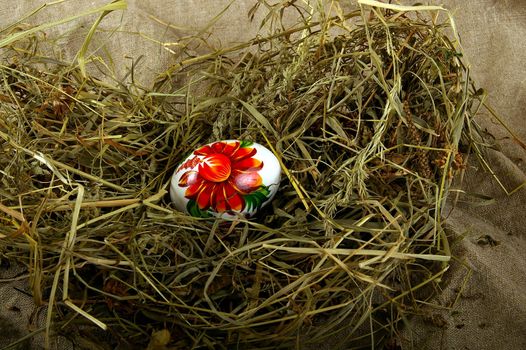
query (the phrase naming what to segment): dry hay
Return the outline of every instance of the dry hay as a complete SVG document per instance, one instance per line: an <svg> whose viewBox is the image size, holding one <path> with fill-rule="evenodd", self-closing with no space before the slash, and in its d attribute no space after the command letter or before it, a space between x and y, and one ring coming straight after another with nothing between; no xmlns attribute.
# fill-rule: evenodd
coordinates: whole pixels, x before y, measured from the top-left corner
<svg viewBox="0 0 526 350"><path fill-rule="evenodd" d="M462 54L448 21L423 13L410 13L370 8L337 16L306 17L303 22L242 45L203 56L182 59L162 76L152 90L145 91L132 85L112 84L84 75L78 67L34 54L41 38L37 34L6 46L1 71L0 143L0 250L2 258L26 264L35 300L40 304L49 302L47 332L71 332L78 325L94 323L111 331L108 343L144 347L150 342L177 348L293 348L326 342L353 347L384 344L396 338L399 321L417 312L435 296L451 255L441 219L442 208L453 174L463 166L459 146L476 146L473 116L480 102L461 58ZM271 147L282 163L284 177L276 199L254 221L228 221L192 218L171 208L165 189L175 166L197 145L220 139L249 139Z"/></svg>

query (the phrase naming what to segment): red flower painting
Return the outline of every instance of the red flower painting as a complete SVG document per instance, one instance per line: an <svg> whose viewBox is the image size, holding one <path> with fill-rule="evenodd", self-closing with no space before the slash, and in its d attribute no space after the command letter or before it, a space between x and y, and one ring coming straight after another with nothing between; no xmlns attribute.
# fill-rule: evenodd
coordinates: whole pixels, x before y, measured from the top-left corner
<svg viewBox="0 0 526 350"><path fill-rule="evenodd" d="M258 172L263 168L263 162L253 157L257 151L250 143L235 141L220 141L202 147L193 152L195 157L187 161L181 168L189 167L193 168L182 175L179 181L179 187L186 187L185 196L202 211L210 210L220 213L231 211L242 211L245 207L250 194L262 189L262 179Z"/></svg>

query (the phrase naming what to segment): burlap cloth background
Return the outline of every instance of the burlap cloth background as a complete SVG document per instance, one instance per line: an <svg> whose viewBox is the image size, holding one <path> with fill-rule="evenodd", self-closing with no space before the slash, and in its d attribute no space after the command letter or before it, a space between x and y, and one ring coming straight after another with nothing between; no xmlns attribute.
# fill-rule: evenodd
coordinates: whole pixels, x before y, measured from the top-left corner
<svg viewBox="0 0 526 350"><path fill-rule="evenodd" d="M495 197L496 203L488 206L474 206L461 200L454 205L450 200L448 224L460 239L453 246L457 258L447 276L449 280L437 301L444 305L444 310L432 309L426 317L415 318L401 336L406 340L403 349L526 349L526 187L509 197L498 187L497 183L474 162L470 163L461 186L464 190ZM467 60L471 64L472 75L479 84L490 91L490 102L522 140L526 139L526 0L445 0L440 2L454 11ZM173 44L166 47L176 49L177 37L199 29L224 8L229 1L221 0L206 1L202 0L129 0L128 10L123 13L113 13L103 21L102 28L119 30L108 39L108 33L96 37L91 49L104 45L112 54L118 75L122 75L132 61L144 56L138 66L138 79L146 86L151 84L153 76L167 68L172 58L170 52L146 37ZM35 308L31 297L22 291L28 291L27 280L17 267L1 266L0 272L0 346L4 346L23 335L41 326L45 310ZM501 148L491 153L491 164L509 190L526 181L526 152L486 113L480 116L480 122L495 138ZM211 42L217 45L227 45L249 39L257 32L258 18L251 24L246 16L255 0L237 0L219 21L211 34ZM96 16L90 16L49 31L49 37L60 37L63 57L73 57ZM75 14L83 10L106 4L108 1L69 0L44 10L27 22L37 24ZM33 0L0 0L0 27L4 27L47 1ZM42 340L38 338L23 343L20 348L39 348ZM75 347L63 338L53 343L55 348L70 349ZM152 20L149 16L153 16L177 27L168 29ZM347 8L354 4L354 0L340 1ZM5 281L21 274L20 280ZM456 299L455 308L449 308Z"/></svg>

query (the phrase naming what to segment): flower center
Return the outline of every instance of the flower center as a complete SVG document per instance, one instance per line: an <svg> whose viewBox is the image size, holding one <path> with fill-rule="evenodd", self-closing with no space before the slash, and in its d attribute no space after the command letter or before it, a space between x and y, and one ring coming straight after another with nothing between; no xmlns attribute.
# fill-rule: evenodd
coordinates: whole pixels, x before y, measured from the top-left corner
<svg viewBox="0 0 526 350"><path fill-rule="evenodd" d="M217 154L212 154L204 158L199 172L202 177L207 180L213 182L221 182L226 181L229 177L231 173L231 160L226 156L222 154L216 153Z"/></svg>

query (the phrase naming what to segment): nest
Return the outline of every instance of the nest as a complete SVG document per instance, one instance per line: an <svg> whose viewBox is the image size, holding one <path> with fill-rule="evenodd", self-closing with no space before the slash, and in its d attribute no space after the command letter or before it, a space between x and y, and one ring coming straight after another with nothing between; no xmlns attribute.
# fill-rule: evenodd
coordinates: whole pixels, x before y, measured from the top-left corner
<svg viewBox="0 0 526 350"><path fill-rule="evenodd" d="M303 22L230 49L181 60L160 77L152 90L144 91L132 85L104 83L74 67L33 53L41 37L34 36L11 44L1 67L0 139L0 250L2 258L26 264L36 304L48 303L47 334L92 324L109 330L107 344L138 347L170 346L174 348L304 348L324 342L337 346L382 346L396 338L401 320L420 311L435 296L451 255L441 219L442 210L452 176L464 165L458 148L473 145L476 132L473 116L478 101L457 41L450 39L451 25L418 13L410 15L379 7L335 16L308 17ZM196 219L172 209L166 189L173 171L189 152L201 144L222 139L252 140L268 146L280 160L284 176L277 196L254 220Z"/></svg>

